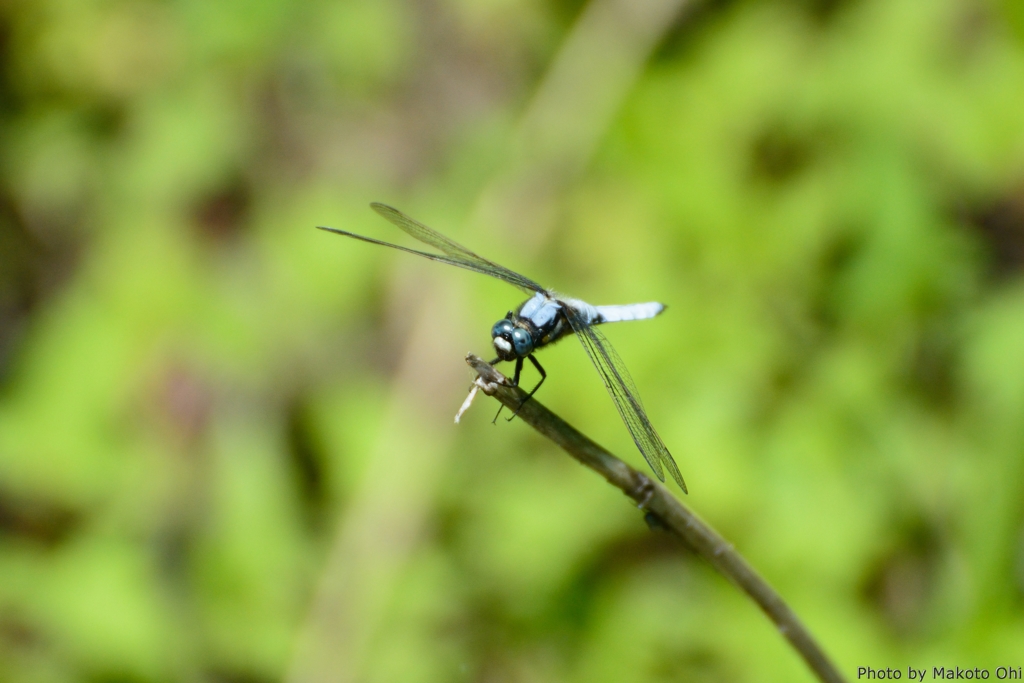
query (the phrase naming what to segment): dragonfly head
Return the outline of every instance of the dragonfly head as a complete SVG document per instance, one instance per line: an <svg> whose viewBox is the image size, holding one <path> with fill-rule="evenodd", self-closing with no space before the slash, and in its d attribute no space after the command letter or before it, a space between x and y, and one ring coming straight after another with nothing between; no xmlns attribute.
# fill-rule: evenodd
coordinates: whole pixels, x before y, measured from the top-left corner
<svg viewBox="0 0 1024 683"><path fill-rule="evenodd" d="M505 361L509 361L528 356L534 349L533 337L528 330L514 325L510 319L506 318L497 322L492 329L492 341L500 359Z"/></svg>

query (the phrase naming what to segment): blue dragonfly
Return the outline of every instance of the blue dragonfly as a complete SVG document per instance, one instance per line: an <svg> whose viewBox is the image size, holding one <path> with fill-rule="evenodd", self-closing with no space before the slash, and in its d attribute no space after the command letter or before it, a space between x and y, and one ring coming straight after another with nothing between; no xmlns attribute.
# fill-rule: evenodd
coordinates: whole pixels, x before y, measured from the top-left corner
<svg viewBox="0 0 1024 683"><path fill-rule="evenodd" d="M597 326L605 323L649 319L661 313L666 306L656 302L621 305L594 306L581 300L563 296L514 271L482 257L394 208L384 204L372 203L371 208L413 238L441 252L433 253L416 250L330 227L318 226L322 230L410 253L429 259L484 274L505 281L532 296L493 325L491 332L493 345L497 354L491 365L502 361L516 362L511 386L518 386L524 360L530 360L542 378L522 402L528 401L545 381L547 374L535 357L534 352L571 334L577 337L600 375L621 417L639 450L661 482L665 482L665 468L685 494L687 489L682 476L672 456L646 415L634 382L620 357Z"/></svg>

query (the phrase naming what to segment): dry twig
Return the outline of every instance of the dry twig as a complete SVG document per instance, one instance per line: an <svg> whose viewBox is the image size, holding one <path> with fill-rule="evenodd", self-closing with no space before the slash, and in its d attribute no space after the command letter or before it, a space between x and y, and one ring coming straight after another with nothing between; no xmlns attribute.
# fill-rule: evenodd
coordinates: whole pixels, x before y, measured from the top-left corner
<svg viewBox="0 0 1024 683"><path fill-rule="evenodd" d="M468 354L466 361L479 375L476 386L514 411L518 410L518 417L561 447L582 464L594 470L632 499L645 511L707 561L754 600L802 657L820 681L827 683L842 683L843 678L796 615L771 587L724 538L673 496L667 489L622 461L578 431L534 399L520 405L526 394L521 389L507 385L504 376L477 355Z"/></svg>

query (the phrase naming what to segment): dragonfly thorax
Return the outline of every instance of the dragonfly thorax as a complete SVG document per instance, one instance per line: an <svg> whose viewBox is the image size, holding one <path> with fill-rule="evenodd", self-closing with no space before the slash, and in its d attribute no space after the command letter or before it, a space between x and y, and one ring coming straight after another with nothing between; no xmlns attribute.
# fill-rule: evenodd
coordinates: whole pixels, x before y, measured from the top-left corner
<svg viewBox="0 0 1024 683"><path fill-rule="evenodd" d="M507 317L497 322L492 329L492 342L501 360L509 361L528 356L534 351L534 340L531 331L524 326L516 325L511 318Z"/></svg>

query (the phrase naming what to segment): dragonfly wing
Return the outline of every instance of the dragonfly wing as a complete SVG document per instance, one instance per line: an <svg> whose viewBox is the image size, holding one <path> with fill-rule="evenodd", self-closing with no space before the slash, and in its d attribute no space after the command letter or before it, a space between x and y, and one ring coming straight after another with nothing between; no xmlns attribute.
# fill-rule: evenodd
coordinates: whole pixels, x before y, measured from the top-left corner
<svg viewBox="0 0 1024 683"><path fill-rule="evenodd" d="M333 230L334 232L397 248L429 258L492 276L528 292L545 292L544 288L530 279L503 266L480 256L461 245L394 208L380 203L372 203L371 208L399 228L417 240L441 251L446 256L433 255L362 237L342 231Z"/></svg>
<svg viewBox="0 0 1024 683"><path fill-rule="evenodd" d="M420 251L342 230L324 226L317 226L319 229L336 234L346 236L370 243L388 247L408 253L414 254L431 260L479 272L497 277L499 277L489 270L485 270L472 263L465 262L447 256Z"/></svg>
<svg viewBox="0 0 1024 683"><path fill-rule="evenodd" d="M643 407L633 380L618 354L602 333L587 321L586 314L563 302L566 314L570 324L599 373L622 419L641 453L660 480L665 482L664 469L668 469L672 477L686 494L687 489L682 476L671 454L650 422Z"/></svg>

